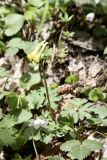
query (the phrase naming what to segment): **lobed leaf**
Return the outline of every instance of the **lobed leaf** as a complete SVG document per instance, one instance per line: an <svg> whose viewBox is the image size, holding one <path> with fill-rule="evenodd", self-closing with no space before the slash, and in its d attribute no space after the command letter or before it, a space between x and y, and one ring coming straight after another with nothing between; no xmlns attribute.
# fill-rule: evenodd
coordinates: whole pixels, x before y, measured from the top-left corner
<svg viewBox="0 0 107 160"><path fill-rule="evenodd" d="M74 157L76 159L82 160L84 159L89 155L90 155L91 152L97 150L102 149L102 144L99 142L95 140L84 140L82 143L78 140L69 140L71 141L67 141L60 146L60 148L63 152L64 151L68 152L68 155L70 155Z"/></svg>

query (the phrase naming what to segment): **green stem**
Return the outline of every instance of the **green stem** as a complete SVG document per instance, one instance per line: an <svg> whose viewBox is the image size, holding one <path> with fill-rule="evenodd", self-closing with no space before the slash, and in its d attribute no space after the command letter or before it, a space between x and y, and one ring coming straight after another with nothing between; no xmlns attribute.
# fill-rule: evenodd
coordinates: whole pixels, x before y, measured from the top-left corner
<svg viewBox="0 0 107 160"><path fill-rule="evenodd" d="M59 48L59 44L61 40L63 31L64 29L64 25L61 29L60 34L58 40L58 46Z"/></svg>
<svg viewBox="0 0 107 160"><path fill-rule="evenodd" d="M43 76L42 77L44 81L44 86L46 91L46 95L48 103L48 108L52 117L53 120L53 114L51 106L50 98L47 84L45 71L44 70L42 62L41 63Z"/></svg>
<svg viewBox="0 0 107 160"><path fill-rule="evenodd" d="M59 8L59 0L56 0L55 3L55 8L58 12Z"/></svg>
<svg viewBox="0 0 107 160"><path fill-rule="evenodd" d="M37 33L37 37L38 37L40 33L46 19L47 14L48 12L49 4L49 0L45 0L44 12L43 13L40 25Z"/></svg>
<svg viewBox="0 0 107 160"><path fill-rule="evenodd" d="M35 152L36 158L38 160L40 160L37 150L34 139L32 140L33 142L33 147Z"/></svg>

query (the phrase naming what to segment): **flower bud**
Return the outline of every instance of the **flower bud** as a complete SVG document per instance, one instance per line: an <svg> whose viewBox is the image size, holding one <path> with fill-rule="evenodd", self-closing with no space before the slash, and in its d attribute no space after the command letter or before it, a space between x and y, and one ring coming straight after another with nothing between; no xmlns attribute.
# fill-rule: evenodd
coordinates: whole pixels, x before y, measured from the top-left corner
<svg viewBox="0 0 107 160"><path fill-rule="evenodd" d="M29 127L30 126L37 128L44 127L48 124L47 123L45 120L37 118L35 121L34 119L29 123Z"/></svg>
<svg viewBox="0 0 107 160"><path fill-rule="evenodd" d="M92 12L92 13L87 14L86 19L87 21L92 22L93 22L93 21L95 17L95 13Z"/></svg>

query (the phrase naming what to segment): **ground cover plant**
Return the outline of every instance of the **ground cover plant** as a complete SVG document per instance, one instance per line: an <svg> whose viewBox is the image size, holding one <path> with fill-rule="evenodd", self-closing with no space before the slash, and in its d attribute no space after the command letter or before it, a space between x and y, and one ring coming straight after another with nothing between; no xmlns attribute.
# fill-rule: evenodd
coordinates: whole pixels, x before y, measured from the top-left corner
<svg viewBox="0 0 107 160"><path fill-rule="evenodd" d="M107 52L107 0L18 0L0 0L0 159L3 160L107 160L107 60L106 56Z"/></svg>

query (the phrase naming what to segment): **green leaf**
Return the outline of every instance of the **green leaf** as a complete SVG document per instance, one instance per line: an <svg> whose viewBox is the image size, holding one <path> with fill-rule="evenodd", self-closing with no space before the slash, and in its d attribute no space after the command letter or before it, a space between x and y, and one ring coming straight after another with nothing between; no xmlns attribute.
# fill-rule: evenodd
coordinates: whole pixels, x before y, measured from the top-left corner
<svg viewBox="0 0 107 160"><path fill-rule="evenodd" d="M14 93L10 93L12 94L7 95L7 101L8 105L12 108L27 108L28 105L26 104L28 104L26 100L25 95L18 95Z"/></svg>
<svg viewBox="0 0 107 160"><path fill-rule="evenodd" d="M34 136L33 135L33 139L36 141L39 141L41 138L41 134L39 130L38 130Z"/></svg>
<svg viewBox="0 0 107 160"><path fill-rule="evenodd" d="M26 110L24 109L22 109L18 117L18 123L27 122L32 116L32 114ZM14 115L15 115L15 114L14 113Z"/></svg>
<svg viewBox="0 0 107 160"><path fill-rule="evenodd" d="M71 149L73 150L69 152L74 156L72 157L75 157L77 159L81 160L85 159L88 155L90 155L91 152L89 148L87 148L83 145L81 145L83 144L79 145L74 148Z"/></svg>
<svg viewBox="0 0 107 160"><path fill-rule="evenodd" d="M1 40L0 42L0 54L2 54L5 50L6 49L5 42L4 44Z"/></svg>
<svg viewBox="0 0 107 160"><path fill-rule="evenodd" d="M2 113L2 109L0 107L0 120L2 118L3 114Z"/></svg>
<svg viewBox="0 0 107 160"><path fill-rule="evenodd" d="M15 142L15 138L16 140L15 136L16 132L11 128L12 129L7 128L9 129L5 128L7 129L0 129L0 146L5 146L3 145L8 146L12 146Z"/></svg>
<svg viewBox="0 0 107 160"><path fill-rule="evenodd" d="M19 50L19 49L23 49L26 54L30 53L34 48L34 43L29 41L24 41L20 38L12 38L7 44L7 48L6 53L9 53L10 55L13 54L13 55L17 53Z"/></svg>
<svg viewBox="0 0 107 160"><path fill-rule="evenodd" d="M61 100L61 96L59 96L56 89L53 89L49 88L49 93L50 101L52 109L56 110L57 108L58 110L58 105L59 104L55 103Z"/></svg>
<svg viewBox="0 0 107 160"><path fill-rule="evenodd" d="M68 141L62 144L60 148L60 149L64 151L68 151L75 159L83 160L85 158L91 153L90 149L85 146L84 145L79 142L81 141L75 140L70 140L72 141Z"/></svg>
<svg viewBox="0 0 107 160"><path fill-rule="evenodd" d="M90 119L92 117L90 113L90 108L92 104L93 103L88 103L86 99L75 98L71 100L69 104L65 109L61 111L61 116L64 117L69 117L67 116L73 117L74 121L74 123L76 123L80 120L84 120L84 118Z"/></svg>
<svg viewBox="0 0 107 160"><path fill-rule="evenodd" d="M14 47L10 48L7 48L6 50L6 54L9 54L11 56L16 55L18 53L19 49Z"/></svg>
<svg viewBox="0 0 107 160"><path fill-rule="evenodd" d="M96 114L98 114L101 119L105 119L103 118L107 117L107 106L99 105L95 105L97 106L93 106L92 111L93 112Z"/></svg>
<svg viewBox="0 0 107 160"><path fill-rule="evenodd" d="M107 119L103 119L102 122L103 126L107 126Z"/></svg>
<svg viewBox="0 0 107 160"><path fill-rule="evenodd" d="M31 53L29 52L33 52L31 51L35 49L34 48L35 44L29 41L22 41L19 47L21 49L23 49L26 54Z"/></svg>
<svg viewBox="0 0 107 160"><path fill-rule="evenodd" d="M75 114L72 113L73 119L74 119L74 123L77 123L79 120L79 116L78 112L75 112Z"/></svg>
<svg viewBox="0 0 107 160"><path fill-rule="evenodd" d="M107 54L107 46L104 50L104 54Z"/></svg>
<svg viewBox="0 0 107 160"><path fill-rule="evenodd" d="M79 145L80 145L80 141L76 140L70 140L72 141L67 141L60 146L60 149L63 151L68 152L66 151L71 151L72 149L73 148L74 148Z"/></svg>
<svg viewBox="0 0 107 160"><path fill-rule="evenodd" d="M15 109L13 110L9 113L17 119L17 123L27 122L32 116L31 112L26 111L28 110L22 109Z"/></svg>
<svg viewBox="0 0 107 160"><path fill-rule="evenodd" d="M61 17L61 22L66 23L72 20L74 16L75 15L72 15L69 17L67 12L65 12L64 17Z"/></svg>
<svg viewBox="0 0 107 160"><path fill-rule="evenodd" d="M86 139L88 140L84 140L83 145L87 147L92 151L98 150L102 149L103 145L99 142L95 140L90 140Z"/></svg>
<svg viewBox="0 0 107 160"><path fill-rule="evenodd" d="M82 144L79 140L69 140L71 141L67 141L60 146L60 148L63 152L64 151L68 152L68 155L70 155L76 159L82 160L88 156L88 154L89 156L91 152L97 150L102 149L102 144L100 142L93 140L84 140Z"/></svg>
<svg viewBox="0 0 107 160"><path fill-rule="evenodd" d="M21 45L22 41L22 39L20 38L13 38L7 43L7 47L20 48L19 46Z"/></svg>
<svg viewBox="0 0 107 160"><path fill-rule="evenodd" d="M107 160L107 157L105 157L100 160Z"/></svg>
<svg viewBox="0 0 107 160"><path fill-rule="evenodd" d="M96 88L92 89L89 93L89 99L93 101L103 100L105 97L103 93L100 89Z"/></svg>
<svg viewBox="0 0 107 160"><path fill-rule="evenodd" d="M19 150L26 142L26 141L24 137L20 135L17 135L16 138L16 140L14 144L13 145L13 150Z"/></svg>
<svg viewBox="0 0 107 160"><path fill-rule="evenodd" d="M38 84L40 81L41 80L40 73L34 73L28 72L26 73L21 77L20 82L21 87L26 88L24 89L28 90L34 85Z"/></svg>
<svg viewBox="0 0 107 160"><path fill-rule="evenodd" d="M72 75L68 76L65 80L65 83L72 84L74 84L78 82L79 81L79 77L76 75Z"/></svg>
<svg viewBox="0 0 107 160"><path fill-rule="evenodd" d="M25 157L27 158L22 158L19 154L15 154L14 158L11 160L31 160L31 156Z"/></svg>
<svg viewBox="0 0 107 160"><path fill-rule="evenodd" d="M24 16L27 21L30 21L28 20L33 21L36 19L36 7L32 7L30 5L24 13Z"/></svg>
<svg viewBox="0 0 107 160"><path fill-rule="evenodd" d="M38 8L42 6L44 3L42 0L29 0L29 3L34 6L38 7Z"/></svg>
<svg viewBox="0 0 107 160"><path fill-rule="evenodd" d="M11 160L23 160L23 159L19 154L15 154L14 158Z"/></svg>
<svg viewBox="0 0 107 160"><path fill-rule="evenodd" d="M36 129L33 127L29 127L25 129L23 133L23 137L24 136L26 140L31 140L32 139L36 140L36 141L41 139L41 135L40 130Z"/></svg>
<svg viewBox="0 0 107 160"><path fill-rule="evenodd" d="M88 99L87 101L84 97L84 99L79 98L75 98L70 101L72 105L79 107L86 103L87 103Z"/></svg>
<svg viewBox="0 0 107 160"><path fill-rule="evenodd" d="M0 122L0 128L7 128L7 129L12 127L16 124L16 120L17 120L14 116L6 115Z"/></svg>
<svg viewBox="0 0 107 160"><path fill-rule="evenodd" d="M52 142L53 136L53 134L48 134L50 135L46 135L43 140L44 143L47 144L51 142Z"/></svg>
<svg viewBox="0 0 107 160"><path fill-rule="evenodd" d="M9 71L5 71L7 70L5 68L0 66L0 77L2 77L0 78L9 77Z"/></svg>
<svg viewBox="0 0 107 160"><path fill-rule="evenodd" d="M11 92L2 90L0 90L0 100L5 96L9 95Z"/></svg>
<svg viewBox="0 0 107 160"><path fill-rule="evenodd" d="M85 111L80 110L79 112L79 116L80 120L84 120L85 116L87 119L91 119L92 115L91 117L91 114Z"/></svg>
<svg viewBox="0 0 107 160"><path fill-rule="evenodd" d="M89 122L91 123L89 124L100 125L102 124L102 122L101 118L97 117L99 118L94 118L92 117Z"/></svg>
<svg viewBox="0 0 107 160"><path fill-rule="evenodd" d="M107 14L107 1L105 0L101 0L101 3L104 13Z"/></svg>
<svg viewBox="0 0 107 160"><path fill-rule="evenodd" d="M10 10L3 6L0 6L0 15L6 15L10 13Z"/></svg>
<svg viewBox="0 0 107 160"><path fill-rule="evenodd" d="M15 35L19 30L20 32L20 30L22 27L24 23L24 16L23 16L19 14L10 14L6 16L5 19L5 25L6 27L5 32L6 36L11 36Z"/></svg>
<svg viewBox="0 0 107 160"><path fill-rule="evenodd" d="M102 36L106 36L107 34L107 28L103 25L98 25L100 26L96 26L93 31L94 35L98 37Z"/></svg>
<svg viewBox="0 0 107 160"><path fill-rule="evenodd" d="M42 104L45 99L44 92L40 91L42 90L38 90L36 91L32 91L26 96L26 100L27 98L29 108L32 109L36 108L37 109L43 106L42 105Z"/></svg>

